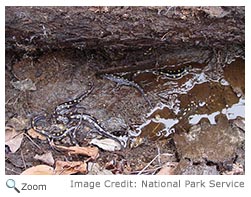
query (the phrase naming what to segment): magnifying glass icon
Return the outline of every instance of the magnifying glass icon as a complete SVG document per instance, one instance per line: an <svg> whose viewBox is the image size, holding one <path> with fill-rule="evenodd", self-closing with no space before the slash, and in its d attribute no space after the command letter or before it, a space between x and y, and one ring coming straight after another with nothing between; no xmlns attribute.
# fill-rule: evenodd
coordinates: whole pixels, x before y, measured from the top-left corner
<svg viewBox="0 0 251 197"><path fill-rule="evenodd" d="M15 186L15 181L12 179L8 179L6 182L6 186L9 188L13 188L19 193L20 193L20 189L19 191Z"/></svg>

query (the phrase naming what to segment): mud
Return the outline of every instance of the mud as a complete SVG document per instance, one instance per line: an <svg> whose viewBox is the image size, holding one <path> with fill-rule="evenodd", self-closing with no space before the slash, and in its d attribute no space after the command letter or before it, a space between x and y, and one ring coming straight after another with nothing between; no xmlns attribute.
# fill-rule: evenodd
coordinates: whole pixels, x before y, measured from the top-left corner
<svg viewBox="0 0 251 197"><path fill-rule="evenodd" d="M244 170L245 153L244 148L245 116L244 112L245 102L245 68L244 61L241 57L233 58L217 67L217 56L207 63L198 63L194 62L176 65L172 64L164 66L163 69L175 72L185 66L191 66L188 72L177 78L171 78L153 69L122 72L117 73L118 75L134 81L144 89L147 97L155 108L151 108L139 92L134 88L126 86L117 87L114 82L100 78L97 74L96 61L91 61L71 51L48 53L36 59L26 57L13 63L7 54L6 63L11 65L11 70L6 69L6 125L10 124L11 120L15 117L29 122L31 118L42 112L51 113L58 104L75 98L88 88L88 82L94 82L94 91L80 103L86 113L90 114L97 118L103 128L117 136L126 135L128 139L126 149L114 152L101 151L100 156L95 162L117 174L135 174L139 173L154 174L160 170L164 161L157 160L152 162L156 155L166 153L171 154L167 162L179 162L175 174L222 174L230 170L236 165L240 165ZM68 156L53 150L46 140L32 139L27 132L30 128L30 124L25 124L24 128L16 129L25 133L21 146L16 153L11 153L6 146L6 174L19 174L27 168L42 163L34 159L35 154L41 154L51 150L55 160L67 160L71 161L84 159L77 156ZM33 82L35 89L18 89L13 82L29 79ZM86 137L82 137L78 139L80 145L87 145L92 138L96 138L97 134L92 134ZM120 168L116 167L106 166L112 161L116 161ZM66 140L57 143L70 145L70 139ZM140 172L150 161L151 163L145 172ZM243 170L236 174L244 174ZM93 128L84 128L88 131Z"/></svg>

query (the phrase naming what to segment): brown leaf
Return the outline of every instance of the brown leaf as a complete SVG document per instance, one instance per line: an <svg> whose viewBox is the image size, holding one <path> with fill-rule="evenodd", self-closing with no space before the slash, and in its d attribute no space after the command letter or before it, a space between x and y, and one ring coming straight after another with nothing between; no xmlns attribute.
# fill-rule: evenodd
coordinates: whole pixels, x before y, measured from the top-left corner
<svg viewBox="0 0 251 197"><path fill-rule="evenodd" d="M79 172L83 174L86 174L87 172L87 164L84 162L78 161L72 162L60 161L56 161L55 173L58 175L67 175L74 174Z"/></svg>
<svg viewBox="0 0 251 197"><path fill-rule="evenodd" d="M22 175L53 175L55 174L54 170L51 166L45 165L38 165L27 169L20 174Z"/></svg>
<svg viewBox="0 0 251 197"><path fill-rule="evenodd" d="M33 128L29 129L27 132L29 135L30 136L33 138L43 140L43 141L47 139L44 135L42 135L34 130Z"/></svg>
<svg viewBox="0 0 251 197"><path fill-rule="evenodd" d="M30 120L26 118L19 116L18 117L14 117L9 120L8 121L6 125L7 127L11 127L15 129L16 131L20 131L25 129L25 128L29 127Z"/></svg>
<svg viewBox="0 0 251 197"><path fill-rule="evenodd" d="M19 148L21 144L23 137L23 132L16 132L16 130L15 129L10 127L6 127L5 130L5 144L8 145L12 153L15 153Z"/></svg>
<svg viewBox="0 0 251 197"><path fill-rule="evenodd" d="M177 166L178 163L176 162L169 162L162 168L161 169L157 174L158 175L174 175L174 171Z"/></svg>
<svg viewBox="0 0 251 197"><path fill-rule="evenodd" d="M73 155L71 154L77 155L75 154L80 155L90 156L92 159L96 159L99 155L99 151L97 147L82 147L74 146L70 147L60 146L55 146L55 147L68 152L69 155Z"/></svg>
<svg viewBox="0 0 251 197"><path fill-rule="evenodd" d="M55 162L51 152L47 152L47 153L41 155L37 155L37 153L34 157L34 159L36 159L44 162L45 163L50 164L48 165L53 165L54 163Z"/></svg>
<svg viewBox="0 0 251 197"><path fill-rule="evenodd" d="M113 159L105 163L105 169L109 170L114 174L119 174L124 173L126 166L127 168L127 164L126 160L122 159L123 160L119 160L116 158ZM89 163L88 164L89 166ZM127 169L126 170L127 172Z"/></svg>
<svg viewBox="0 0 251 197"><path fill-rule="evenodd" d="M27 78L27 79L21 81L17 81L13 82L13 81L10 82L14 88L21 91L32 90L34 90L32 91L36 90L35 82L34 84L33 81L31 79Z"/></svg>
<svg viewBox="0 0 251 197"><path fill-rule="evenodd" d="M46 165L38 165L27 169L20 174L23 175L65 175L74 174L79 172L83 174L86 174L87 172L87 164L84 162L79 161L73 162L58 161L57 160L55 170L53 167Z"/></svg>

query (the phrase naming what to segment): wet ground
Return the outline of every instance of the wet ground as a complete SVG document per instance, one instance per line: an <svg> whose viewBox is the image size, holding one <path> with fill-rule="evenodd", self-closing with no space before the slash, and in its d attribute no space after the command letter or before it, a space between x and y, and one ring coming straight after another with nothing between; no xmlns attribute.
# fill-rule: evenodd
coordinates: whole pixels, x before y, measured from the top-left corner
<svg viewBox="0 0 251 197"><path fill-rule="evenodd" d="M14 150L6 144L6 174L19 174L30 167L45 163L33 157L51 152L55 161L79 161L86 160L85 156L68 155L53 149L45 138L31 136L29 131L32 130L30 123L35 116L45 112L49 114L53 113L54 108L59 104L73 99L89 88L89 83L92 82L94 86L93 92L78 105L84 107L84 112L94 116L105 130L118 137L124 136L127 147L121 150L109 151L99 148L99 157L87 162L87 164L96 165L99 171L95 172L90 169L87 173L92 174L107 174L111 173L124 174L154 174L158 173L167 166L172 166L172 170L165 174L244 174L245 164L245 115L244 111L245 105L245 61L240 57L232 58L224 62L220 61L217 55L205 63L187 62L183 64L165 65L160 69L140 69L116 74L141 86L145 93L144 97L137 88L126 86L117 86L115 82L96 75L99 62L86 59L72 52L51 52L36 59L24 58L18 61L13 61L11 55L6 57L6 75L6 133L11 130L23 136L20 141L20 146ZM93 138L106 138L91 132L93 128L86 126L82 130L88 134L82 136L77 134L77 141L80 146L89 146ZM61 141L54 143L72 147L70 139L66 138Z"/></svg>

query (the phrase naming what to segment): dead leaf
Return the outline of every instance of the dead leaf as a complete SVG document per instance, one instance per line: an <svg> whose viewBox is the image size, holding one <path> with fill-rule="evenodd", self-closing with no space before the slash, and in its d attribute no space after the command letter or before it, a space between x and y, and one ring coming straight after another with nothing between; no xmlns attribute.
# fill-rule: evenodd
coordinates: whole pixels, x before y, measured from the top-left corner
<svg viewBox="0 0 251 197"><path fill-rule="evenodd" d="M6 125L7 127L11 127L15 129L16 131L20 131L25 129L25 128L29 127L30 120L26 118L24 118L20 116L16 117L14 117L9 120L8 121Z"/></svg>
<svg viewBox="0 0 251 197"><path fill-rule="evenodd" d="M44 141L48 139L43 135L37 132L32 128L27 131L27 132L29 135L30 136L33 138L43 140Z"/></svg>
<svg viewBox="0 0 251 197"><path fill-rule="evenodd" d="M60 161L56 161L55 173L58 175L67 175L74 174L79 172L83 174L86 174L87 172L87 164L85 162L79 161L72 162Z"/></svg>
<svg viewBox="0 0 251 197"><path fill-rule="evenodd" d="M176 168L178 163L176 162L168 162L164 167L160 169L160 171L156 174L159 175L175 175L174 172L175 168Z"/></svg>
<svg viewBox="0 0 251 197"><path fill-rule="evenodd" d="M19 148L21 144L23 137L23 132L16 132L16 130L15 129L10 127L6 127L5 130L5 144L8 145L12 153L15 153Z"/></svg>
<svg viewBox="0 0 251 197"><path fill-rule="evenodd" d="M127 165L127 161L125 159L119 160L117 159L119 158L113 158L113 159L105 163L105 169L109 170L114 174L119 174L123 173L124 175L125 169L126 169L127 172L128 168L127 170L126 168L128 167Z"/></svg>
<svg viewBox="0 0 251 197"><path fill-rule="evenodd" d="M27 169L20 174L22 175L53 175L55 174L54 170L51 166L45 165L38 165Z"/></svg>
<svg viewBox="0 0 251 197"><path fill-rule="evenodd" d="M36 159L42 161L47 164L52 165L54 165L54 161L55 162L51 152L47 152L47 153L41 155L37 155L37 153L34 157L34 159Z"/></svg>
<svg viewBox="0 0 251 197"><path fill-rule="evenodd" d="M23 175L65 175L74 174L79 172L83 174L86 174L87 172L87 164L84 162L79 161L73 162L58 161L57 160L55 170L53 167L46 165L38 165L27 169L20 174Z"/></svg>
<svg viewBox="0 0 251 197"><path fill-rule="evenodd" d="M100 140L96 139L92 139L90 143L91 144L95 145L99 147L104 150L109 151L114 151L119 150L121 149L121 145L117 142L114 140L108 138L106 139L102 139Z"/></svg>
<svg viewBox="0 0 251 197"><path fill-rule="evenodd" d="M10 82L15 89L22 91L31 90L35 91L36 89L35 83L33 83L33 81L31 79L27 78L27 79L19 81L15 81L15 82L12 81Z"/></svg>
<svg viewBox="0 0 251 197"><path fill-rule="evenodd" d="M85 147L71 146L73 147L58 146L56 145L55 147L60 149L64 151L67 151L69 155L75 154L73 155L81 155L90 156L93 160L97 158L99 155L99 151L97 147Z"/></svg>
<svg viewBox="0 0 251 197"><path fill-rule="evenodd" d="M109 170L103 168L97 163L88 162L88 175L113 175L113 173Z"/></svg>

